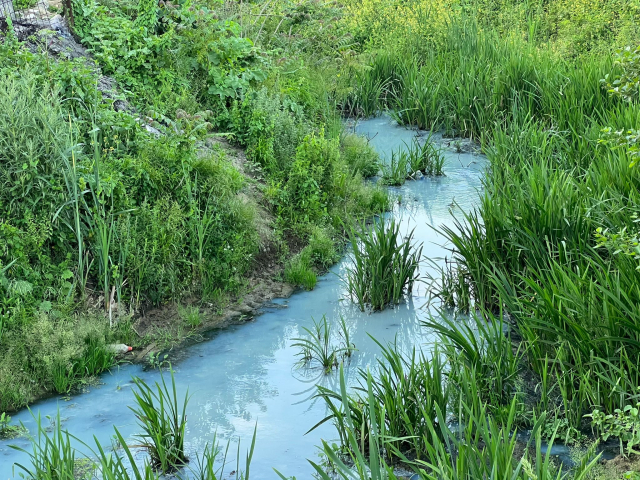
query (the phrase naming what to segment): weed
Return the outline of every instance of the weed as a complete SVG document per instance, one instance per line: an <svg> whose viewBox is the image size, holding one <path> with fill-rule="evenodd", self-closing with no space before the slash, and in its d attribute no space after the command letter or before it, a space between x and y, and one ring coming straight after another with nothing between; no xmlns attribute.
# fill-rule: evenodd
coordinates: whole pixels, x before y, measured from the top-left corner
<svg viewBox="0 0 640 480"><path fill-rule="evenodd" d="M310 252L307 250L293 257L285 266L285 280L292 285L300 285L308 290L312 290L315 286L317 282L317 277L311 265Z"/></svg>
<svg viewBox="0 0 640 480"><path fill-rule="evenodd" d="M608 415L601 411L595 410L586 417L591 417L591 424L599 434L601 438L605 441L609 438L618 438L620 443L620 450L621 454L632 455L632 454L639 455L638 451L636 447L640 444L640 420L639 416L640 402L634 405L627 405L622 409L616 409L613 413Z"/></svg>
<svg viewBox="0 0 640 480"><path fill-rule="evenodd" d="M341 146L344 159L353 171L359 173L365 178L371 177L378 174L380 167L379 157L377 153L365 138L353 134L349 134L342 137Z"/></svg>
<svg viewBox="0 0 640 480"><path fill-rule="evenodd" d="M148 385L142 380L138 378L134 379L135 384L134 395L137 406L130 407L136 416L143 433L138 435L142 445L150 455L152 467L163 473L172 472L180 468L188 462L184 447L186 423L186 409L189 398L188 391L181 403L178 397L173 369L170 369L171 381L171 386L167 385L164 375L161 371L161 383L156 382L155 388Z"/></svg>
<svg viewBox="0 0 640 480"><path fill-rule="evenodd" d="M390 304L397 304L405 294L411 293L413 285L417 278L418 267L421 259L422 246L416 246L413 242L413 231L403 238L400 234L400 226L393 219L389 222L381 220L374 223L371 228L367 228L363 225L360 231L352 229L350 235L352 265L348 268L343 281L351 297L355 299L363 312L368 305L373 310L382 310Z"/></svg>
<svg viewBox="0 0 640 480"><path fill-rule="evenodd" d="M337 251L335 242L327 228L314 227L311 232L308 245L304 248L305 255L309 255L311 263L322 271L326 270L338 261L340 256Z"/></svg>
<svg viewBox="0 0 640 480"><path fill-rule="evenodd" d="M188 326L192 328L196 328L202 324L203 320L201 315L200 310L197 306L193 306L181 307L179 305L178 310L179 314L183 322Z"/></svg>
<svg viewBox="0 0 640 480"><path fill-rule="evenodd" d="M48 418L53 425L53 435L49 436L40 416L35 417L37 430L37 437L30 437L32 448L31 452L11 444L12 448L28 455L29 463L25 465L16 463L15 467L23 472L24 477L35 480L76 480L76 452L72 445L72 437L68 432L62 429L59 413L56 418Z"/></svg>
<svg viewBox="0 0 640 480"><path fill-rule="evenodd" d="M300 350L298 354L301 358L298 364L302 366L315 362L319 363L327 374L334 368L338 368L340 357L350 357L355 346L348 343L344 346L336 347L332 342L332 338L331 325L324 315L320 321L313 320L314 325L312 330L306 327L302 327L308 336L293 339L292 347L298 347ZM341 322L343 339L348 342L349 335L343 320Z"/></svg>
<svg viewBox="0 0 640 480"><path fill-rule="evenodd" d="M393 186L400 186L404 184L409 174L410 164L410 160L407 154L404 150L400 150L392 152L391 158L388 164L383 164L382 171L381 182L386 185Z"/></svg>
<svg viewBox="0 0 640 480"><path fill-rule="evenodd" d="M0 414L0 439L6 439L15 438L20 436L24 436L27 432L22 426L11 425L11 417L4 412Z"/></svg>
<svg viewBox="0 0 640 480"><path fill-rule="evenodd" d="M408 157L409 168L411 173L420 172L428 176L440 176L444 175L444 157L441 151L435 145L432 140L431 134L422 142L414 139L410 145L405 145L404 151Z"/></svg>

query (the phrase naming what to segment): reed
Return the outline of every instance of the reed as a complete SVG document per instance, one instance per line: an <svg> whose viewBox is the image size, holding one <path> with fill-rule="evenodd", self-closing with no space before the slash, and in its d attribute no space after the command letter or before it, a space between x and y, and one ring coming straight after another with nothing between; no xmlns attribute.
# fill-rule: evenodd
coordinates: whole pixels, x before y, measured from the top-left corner
<svg viewBox="0 0 640 480"><path fill-rule="evenodd" d="M393 151L389 163L383 163L382 168L381 182L385 185L392 186L400 186L404 184L410 172L410 159L405 150Z"/></svg>
<svg viewBox="0 0 640 480"><path fill-rule="evenodd" d="M406 145L405 150L408 154L410 171L414 176L418 171L427 176L440 176L444 175L444 157L440 149L436 147L432 139L431 131L426 139L422 142L417 139L413 140L410 145Z"/></svg>
<svg viewBox="0 0 640 480"><path fill-rule="evenodd" d="M357 416L352 415L353 398L347 390L342 369L340 390L331 394L335 401L332 408L341 413L342 425L341 435L346 441L341 455L327 441L323 442L322 449L337 477L344 480L396 479L393 469L387 462L389 452L413 469L417 478L421 480L496 478L508 478L516 480L582 480L588 478L601 457L595 451L596 445L590 447L579 459L574 469L565 471L557 467L552 460L551 451L555 435L550 440L544 455L542 445L542 427L547 419L545 413L535 420L529 441L523 450L518 446L516 420L518 407L515 399L509 402L506 416L501 419L494 418L484 406L477 410L460 401L452 419L436 406L432 414L422 417L423 431L429 435L423 442L423 449L419 458L409 455L397 442L402 439L392 436L385 426L384 413L388 404L379 404L375 392L376 378L370 373L365 374L361 409L368 420L367 426L371 433L363 443L361 435L362 427ZM320 478L327 480L331 478L322 467L310 461Z"/></svg>
<svg viewBox="0 0 640 480"><path fill-rule="evenodd" d="M315 362L323 368L325 373L331 372L333 368L338 368L340 357L350 357L355 346L349 343L349 333L343 320L341 321L342 335L345 340L344 346L335 346L332 340L332 327L324 314L320 321L313 320L313 328L301 327L307 334L305 337L293 338L294 343L290 346L299 348L298 354L301 358L298 365L305 366Z"/></svg>
<svg viewBox="0 0 640 480"><path fill-rule="evenodd" d="M403 296L412 292L413 285L418 279L418 268L421 261L422 245L416 245L413 239L413 231L403 237L400 233L400 225L394 221L379 220L369 228L362 225L360 230L352 229L350 233L352 266L348 267L343 281L350 295L357 303L362 312L368 307L374 310L383 310L390 304L398 304Z"/></svg>
<svg viewBox="0 0 640 480"><path fill-rule="evenodd" d="M349 449L349 422L357 427L353 433L361 451L367 453L371 432L370 404L366 398L372 399L379 412L378 424L388 438L386 442L385 450L387 458L398 458L398 452L420 459L424 455L425 443L436 441L431 437L434 432L427 430L423 418L434 417L437 411L443 412L446 416L451 395L446 382L440 352L436 349L430 359L415 351L406 356L399 353L394 345L384 346L377 342L381 349L382 356L378 361L374 377L367 371L359 370L360 385L356 390L356 395L348 396L346 404L342 395L320 386L317 395L325 401L329 414L311 429L331 420L337 428L343 449Z"/></svg>
<svg viewBox="0 0 640 480"><path fill-rule="evenodd" d="M72 437L68 432L62 429L59 412L56 418L47 418L53 426L51 435L47 426L43 424L41 416L34 417L36 421L36 436L29 436L31 443L31 451L10 444L10 447L27 455L28 463L22 464L17 462L14 466L14 472L16 468L24 478L35 480L76 480L76 451L72 445Z"/></svg>
<svg viewBox="0 0 640 480"><path fill-rule="evenodd" d="M186 411L189 398L188 391L181 402L178 396L173 369L170 369L171 385L168 385L162 372L160 372L161 382L156 382L154 386L150 386L140 378L134 378L135 385L134 396L137 405L130 408L136 416L143 433L139 434L137 437L150 456L153 468L163 473L167 473L175 471L188 463L184 446L187 420Z"/></svg>

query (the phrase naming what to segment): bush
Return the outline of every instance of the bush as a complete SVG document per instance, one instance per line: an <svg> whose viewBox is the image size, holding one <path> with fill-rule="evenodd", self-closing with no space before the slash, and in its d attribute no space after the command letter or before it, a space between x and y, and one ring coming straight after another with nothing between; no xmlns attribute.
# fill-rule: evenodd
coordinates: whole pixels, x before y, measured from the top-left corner
<svg viewBox="0 0 640 480"><path fill-rule="evenodd" d="M71 135L73 128L65 118L60 101L59 90L54 85L53 90L30 66L22 69L19 76L7 75L0 79L0 163L0 204L3 218L12 222L17 227L21 228L26 226L28 222L50 222L55 211L66 200L63 173L65 156L69 155L73 143Z"/></svg>
<svg viewBox="0 0 640 480"><path fill-rule="evenodd" d="M286 180L275 185L271 199L275 204L280 216L294 223L303 223L318 222L328 215L328 203L332 198L331 192L333 171L339 160L340 153L336 142L325 138L324 133L308 135L298 147L296 151L296 155Z"/></svg>
<svg viewBox="0 0 640 480"><path fill-rule="evenodd" d="M379 162L379 155L366 139L360 136L352 134L348 134L343 137L341 143L342 153L345 160L353 172L358 172L365 178L371 177L377 175L380 167Z"/></svg>

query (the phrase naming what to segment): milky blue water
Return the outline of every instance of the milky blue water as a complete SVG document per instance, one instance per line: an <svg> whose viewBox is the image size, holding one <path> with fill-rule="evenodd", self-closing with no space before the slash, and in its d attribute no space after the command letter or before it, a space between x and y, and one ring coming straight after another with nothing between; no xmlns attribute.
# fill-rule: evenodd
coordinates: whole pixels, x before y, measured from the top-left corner
<svg viewBox="0 0 640 480"><path fill-rule="evenodd" d="M188 408L187 449L192 457L216 434L224 441L241 442L243 456L257 424L257 440L251 471L251 479L275 479L274 467L284 474L302 479L310 478L312 471L307 459L318 460L316 447L321 439L334 440L337 434L329 422L307 435L308 430L327 414L323 402L313 398L316 384L338 388L337 374L323 375L319 369L296 369L298 349L291 347L292 339L302 335L301 327L312 327L312 318L319 319L325 314L332 323L344 317L358 350L346 367L347 380L351 385L357 380L357 369L371 366L379 354L379 347L368 337L369 333L383 343L395 340L401 349L421 348L429 350L432 337L419 323L433 312L426 306L430 291L428 283L418 284L407 301L395 308L372 314L362 313L350 303L340 279L350 261L347 256L320 279L314 291L296 293L286 300L279 300L250 322L211 333L206 341L189 347L172 360L178 387L183 394L188 388L191 397ZM452 215L472 208L477 202L485 160L482 156L467 153L458 154L446 149L445 177L408 181L403 187L390 189L396 200L392 214L399 221L404 232L415 229L415 240L424 243L423 255L438 265L448 253L443 239L433 228L445 224L453 227ZM31 415L54 416L59 412L65 429L81 440L90 443L95 435L102 444L109 445L115 425L126 439L139 432L134 415L127 407L133 403L131 376L138 376L151 383L159 378L158 371L144 371L138 364L116 368L101 377L101 384L70 398L52 397L14 415L14 422L22 422L33 432L35 423ZM387 159L392 151L412 141L417 132L398 127L387 116L359 122L355 132L369 137L372 145ZM0 441L0 480L15 478L12 469L14 462L26 462L26 455L9 448L10 443L29 449L27 440ZM444 141L435 135L435 142L444 145ZM426 262L422 272L427 274Z"/></svg>

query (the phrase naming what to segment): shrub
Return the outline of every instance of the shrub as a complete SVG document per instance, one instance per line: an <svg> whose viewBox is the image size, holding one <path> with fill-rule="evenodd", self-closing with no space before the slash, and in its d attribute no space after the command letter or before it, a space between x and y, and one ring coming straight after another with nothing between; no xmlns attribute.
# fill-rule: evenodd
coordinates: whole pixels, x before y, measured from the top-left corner
<svg viewBox="0 0 640 480"><path fill-rule="evenodd" d="M329 373L333 368L337 368L339 364L339 358L350 356L354 347L347 342L344 347L334 345L332 341L332 336L331 325L324 315L320 321L314 321L314 325L313 329L302 327L307 336L304 337L291 339L295 342L290 346L299 348L298 356L301 357L299 364L302 366L306 366L314 362L318 363L323 368L325 373ZM348 338L348 332L343 320L342 325L346 338Z"/></svg>
<svg viewBox="0 0 640 480"><path fill-rule="evenodd" d="M63 112L57 87L48 85L40 77L33 67L26 67L16 76L12 75L4 76L0 80L0 163L0 199L1 213L5 220L10 220L17 227L25 227L30 219L34 223L49 221L58 207L66 201L64 181L62 173L64 168L63 160L71 148L73 127L69 125Z"/></svg>
<svg viewBox="0 0 640 480"><path fill-rule="evenodd" d="M342 138L341 145L343 157L353 172L358 172L365 178L371 177L377 175L380 167L379 162L379 155L366 139L360 136L352 134L347 134Z"/></svg>
<svg viewBox="0 0 640 480"><path fill-rule="evenodd" d="M279 213L284 217L296 222L317 222L327 215L328 202L331 197L332 179L334 168L339 159L340 154L337 142L326 139L321 131L318 135L314 134L308 135L298 147L296 151L296 155L287 179L277 200Z"/></svg>

